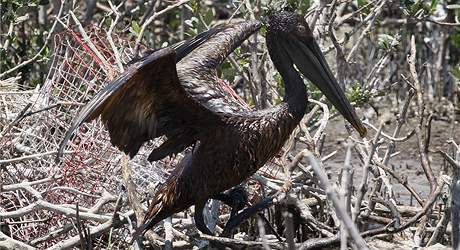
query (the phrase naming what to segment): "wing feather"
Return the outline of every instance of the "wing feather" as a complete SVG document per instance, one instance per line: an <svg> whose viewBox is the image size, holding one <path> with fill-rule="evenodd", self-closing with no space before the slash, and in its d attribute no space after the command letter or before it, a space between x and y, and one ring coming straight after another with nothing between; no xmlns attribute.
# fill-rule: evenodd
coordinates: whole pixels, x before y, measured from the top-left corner
<svg viewBox="0 0 460 250"><path fill-rule="evenodd" d="M176 70L176 52L170 48L164 48L156 51L130 66L124 73L101 90L79 113L74 119L60 147L59 154L62 154L63 148L70 139L75 130L84 122L88 122L100 116L108 129L112 143L130 156L134 156L145 141L164 135L171 135L190 134L193 127L189 125L195 123L189 119L203 118L213 120L212 113L207 113L192 99L186 93L179 83ZM184 115L180 115L183 111Z"/></svg>
<svg viewBox="0 0 460 250"><path fill-rule="evenodd" d="M224 111L235 111L242 108L240 104L217 83L216 67L237 47L250 35L260 28L260 23L255 21L219 26L201 34L194 38L181 44L155 51L132 64L124 73L101 90L78 114L74 119L61 144L58 155L61 158L64 147L70 139L75 131L83 122L87 122L100 116L108 129L112 144L132 157L136 154L144 142L165 135L169 139L162 145L152 151L149 160L157 160L180 151L196 142L201 133L223 123L220 114ZM179 70L179 77L176 68L176 62Z"/></svg>

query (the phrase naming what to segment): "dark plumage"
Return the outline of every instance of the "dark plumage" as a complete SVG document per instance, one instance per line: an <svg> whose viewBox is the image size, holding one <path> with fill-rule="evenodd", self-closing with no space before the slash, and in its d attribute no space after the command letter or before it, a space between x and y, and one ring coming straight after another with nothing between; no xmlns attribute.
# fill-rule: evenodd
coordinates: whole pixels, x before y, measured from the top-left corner
<svg viewBox="0 0 460 250"><path fill-rule="evenodd" d="M271 59L283 78L286 92L284 102L271 108L258 111L246 111L218 82L216 68L238 46L262 26L258 21L239 22L217 27L189 41L172 48L160 49L134 63L125 73L102 90L76 117L63 143L67 142L73 132L82 122L101 116L110 133L112 143L132 157L145 141L165 135L168 139L150 154L149 160L153 161L182 151L191 145L195 145L192 152L184 157L164 184L159 187L151 203L140 231L143 232L162 220L193 205L196 206L196 222L199 229L206 233L210 233L204 224L201 211L207 200L244 181L277 154L305 113L307 105L307 92L303 81L293 66L294 63L302 73L320 88L329 99L360 133L364 134L365 130L335 80L303 17L292 13L285 12L268 18L267 44Z"/></svg>

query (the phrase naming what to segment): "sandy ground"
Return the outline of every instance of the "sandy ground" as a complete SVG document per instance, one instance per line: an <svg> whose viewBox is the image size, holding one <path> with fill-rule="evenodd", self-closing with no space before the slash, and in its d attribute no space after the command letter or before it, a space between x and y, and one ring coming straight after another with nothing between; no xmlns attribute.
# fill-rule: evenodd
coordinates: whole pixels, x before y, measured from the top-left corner
<svg viewBox="0 0 460 250"><path fill-rule="evenodd" d="M390 159L389 165L398 173L407 176L409 182L419 193L422 198L426 198L429 192L428 182L421 167L417 139L415 135L405 142L400 142L396 144L396 152L401 152L396 156ZM343 141L347 138L348 134L344 126L344 118L338 117L329 122L325 132L327 133L325 144L322 155L327 155L335 150L339 150L336 155L325 163L326 167L332 174L333 178L337 179L338 174L343 165L346 150ZM440 149L447 151L449 146L447 141L451 136L451 124L445 121L433 121L432 128L430 146L430 151L435 151ZM394 186L394 192L401 204L407 205L416 204L415 198L412 202L411 197L408 191L400 184L395 179L390 180ZM440 154L433 152L429 154L433 171L435 172L435 176L439 176L440 172L445 168L445 162ZM352 151L352 164L354 168L354 186L357 187L361 179L362 165L358 157L357 152ZM395 126L395 122L385 125L383 130L387 134L392 134ZM454 133L458 144L460 137L460 125L457 123ZM416 126L404 126L400 135L403 136ZM386 145L377 152L382 157L386 149ZM415 124L415 119L410 119L408 124ZM371 136L375 133L372 130ZM374 122L371 124L379 124Z"/></svg>

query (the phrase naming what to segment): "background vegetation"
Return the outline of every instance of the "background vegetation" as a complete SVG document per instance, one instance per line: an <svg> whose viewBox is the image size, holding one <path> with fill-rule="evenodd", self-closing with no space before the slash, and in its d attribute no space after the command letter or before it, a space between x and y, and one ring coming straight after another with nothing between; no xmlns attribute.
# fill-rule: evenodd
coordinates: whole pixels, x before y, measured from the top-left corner
<svg viewBox="0 0 460 250"><path fill-rule="evenodd" d="M460 158L458 121L460 116L460 25L459 18L460 2L453 0L370 0L318 1L272 0L207 1L189 0L172 1L100 0L72 1L50 0L0 0L0 144L1 190L0 223L0 245L13 248L81 247L124 248L130 246L130 234L140 215L132 199L126 179L120 180L108 188L93 191L97 197L90 198L78 192L92 192L88 186L67 183L49 173L56 167L47 157L54 156L60 139L53 129L54 140L45 153L32 144L26 144L33 150L27 151L14 144L31 123L42 122L36 115L50 112L63 103L30 110L29 100L56 74L52 59L64 55L58 50L65 41L53 36L71 30L80 33L80 26L92 37L113 35L116 46L110 46L105 37L100 43L111 47L129 47L129 59L150 49L164 47L189 38L216 25L232 20L262 19L271 13L287 10L295 11L305 16L340 83L371 131L367 138L359 138L343 126L341 120L316 88L309 85L309 95L313 100L302 124L284 150L285 154L245 184L253 205L265 198L276 198L269 208L242 224L230 239L201 235L196 232L188 215L193 209L158 227L147 239L155 246L184 248L214 246L274 248L309 248L341 245L341 249L360 246L359 237L364 237L368 245L379 248L425 246L458 246L459 225L460 197L455 185L459 180ZM258 35L253 36L232 54L219 69L219 75L253 108L261 109L275 105L283 99L283 82L271 63L266 51L263 28ZM216 228L217 235L225 224L228 207L211 201L208 214L220 214L219 219L208 219ZM44 196L58 187L72 187L73 191L53 197ZM132 167L137 186L142 175L162 175ZM137 189L144 207L152 185ZM347 211L354 223L349 225L341 220L340 209ZM106 72L103 76L97 76L96 84L103 85L112 76ZM77 72L83 83L79 90L86 90L89 78ZM106 174L120 176L130 171L119 168ZM314 166L317 162L328 175L325 181ZM359 228L361 236L354 235L347 226ZM92 210L98 201L104 201L101 210ZM52 140L49 130L38 136ZM146 247L148 242L136 242L135 247ZM117 73L116 59L108 61ZM74 102L86 102L90 96L86 96ZM342 205L330 201L339 196ZM86 214L82 219L77 203ZM72 110L57 109L61 112L72 114ZM290 188L285 189L288 178L291 182ZM162 180L143 178L155 183ZM99 65L86 67L99 70ZM124 193L117 202L118 192ZM46 227L51 222L56 226Z"/></svg>

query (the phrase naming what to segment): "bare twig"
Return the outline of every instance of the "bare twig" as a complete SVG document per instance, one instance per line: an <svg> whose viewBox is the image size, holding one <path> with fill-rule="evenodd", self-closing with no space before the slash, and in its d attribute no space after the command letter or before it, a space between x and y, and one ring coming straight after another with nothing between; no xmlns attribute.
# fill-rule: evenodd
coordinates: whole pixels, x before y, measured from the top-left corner
<svg viewBox="0 0 460 250"><path fill-rule="evenodd" d="M64 1L61 1L59 10L54 22L51 28L48 33L48 35L45 40L44 44L37 53L36 55L31 58L27 60L22 62L14 67L1 73L0 74L0 79L1 79L15 71L22 68L31 63L36 61L42 54L44 50L48 47L48 44L54 34L54 29L55 31L59 18L61 17L65 1L66 0L62 0Z"/></svg>
<svg viewBox="0 0 460 250"><path fill-rule="evenodd" d="M151 16L142 24L140 32L136 40L135 50L134 55L137 56L140 47L140 43L144 35L146 28L156 19L164 15L170 11L191 1L189 0L181 0L176 3L170 5L162 10L155 13Z"/></svg>
<svg viewBox="0 0 460 250"><path fill-rule="evenodd" d="M340 217L351 238L352 238L358 249L368 249L367 245L363 238L360 236L359 232L350 216L348 215L339 198L336 192L329 182L328 178L319 165L316 159L308 150L304 150L304 155L308 158L313 169L320 180L320 184L325 191L328 197L334 206L336 212Z"/></svg>

